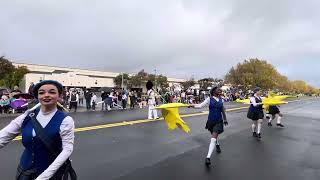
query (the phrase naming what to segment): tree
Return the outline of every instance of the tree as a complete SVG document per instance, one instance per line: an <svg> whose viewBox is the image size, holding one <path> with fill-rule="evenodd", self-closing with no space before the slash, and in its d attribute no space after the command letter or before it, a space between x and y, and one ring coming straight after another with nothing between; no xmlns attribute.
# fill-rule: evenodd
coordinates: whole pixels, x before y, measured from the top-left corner
<svg viewBox="0 0 320 180"><path fill-rule="evenodd" d="M0 81L0 85L12 88L16 85L19 85L25 74L26 74L30 71L24 66L20 66L17 68L15 68L13 64L9 60L4 58L5 57L0 57L0 77L1 77Z"/></svg>
<svg viewBox="0 0 320 180"><path fill-rule="evenodd" d="M296 80L292 82L293 87L293 91L296 93L307 93L308 91L308 87L307 83L303 82L305 81L300 80Z"/></svg>
<svg viewBox="0 0 320 180"><path fill-rule="evenodd" d="M246 60L242 63L238 63L236 67L232 67L225 77L226 81L226 82L230 83L234 85L242 85L246 87L260 87L264 89L267 89L274 88L276 84L276 81L275 81L280 74L277 71L272 65L267 63L268 62L264 60L254 59L248 59L250 60Z"/></svg>
<svg viewBox="0 0 320 180"><path fill-rule="evenodd" d="M18 66L20 67L16 68L15 69L4 81L6 86L10 88L12 88L17 85L19 85L25 74L29 73L29 69L28 71L27 67L23 66Z"/></svg>
<svg viewBox="0 0 320 180"><path fill-rule="evenodd" d="M139 87L144 84L145 84L147 80L148 80L152 81L154 85L161 88L165 88L169 86L166 76L160 75L155 76L154 74L149 74L142 69L142 70L137 73L137 74L132 76L130 82L133 85L131 86Z"/></svg>
<svg viewBox="0 0 320 180"><path fill-rule="evenodd" d="M209 88L207 87L211 87L213 85L214 79L212 78L204 78L199 80L198 81L199 85L201 89L207 90Z"/></svg>
<svg viewBox="0 0 320 180"><path fill-rule="evenodd" d="M0 85L6 85L6 83L5 82L8 77L14 72L15 68L12 63L13 62L11 62L3 57L0 57Z"/></svg>
<svg viewBox="0 0 320 180"><path fill-rule="evenodd" d="M276 85L275 85L277 89L278 89L284 92L292 92L293 90L292 82L285 76L281 75L277 76L279 77L274 77L276 78L275 81Z"/></svg>
<svg viewBox="0 0 320 180"><path fill-rule="evenodd" d="M160 87L162 89L169 87L169 84L166 76L162 75L158 75L156 79L157 79L157 83L156 83L158 87Z"/></svg>
<svg viewBox="0 0 320 180"><path fill-rule="evenodd" d="M140 87L141 85L147 81L148 77L148 73L145 72L143 68L141 71L140 71L136 74L132 76L130 81L131 81L132 86Z"/></svg>
<svg viewBox="0 0 320 180"><path fill-rule="evenodd" d="M196 82L195 81L192 77L191 79L186 81L182 83L182 85L184 88L185 89L189 89L190 87L194 86Z"/></svg>
<svg viewBox="0 0 320 180"><path fill-rule="evenodd" d="M266 90L275 89L280 90L283 92L293 93L314 94L318 94L319 90L309 85L305 82L300 80L290 81L287 77L282 75L270 64L263 60L255 59L250 59L245 61L242 63L238 63L236 67L232 67L226 75L225 78L226 82L236 85L244 86L246 89L251 88L258 86Z"/></svg>
<svg viewBox="0 0 320 180"><path fill-rule="evenodd" d="M125 86L126 84L127 86L130 80L129 74L125 73L122 73L118 75L114 78L114 82L117 87L121 87L122 85L122 81L124 86ZM123 80L122 78L123 75Z"/></svg>

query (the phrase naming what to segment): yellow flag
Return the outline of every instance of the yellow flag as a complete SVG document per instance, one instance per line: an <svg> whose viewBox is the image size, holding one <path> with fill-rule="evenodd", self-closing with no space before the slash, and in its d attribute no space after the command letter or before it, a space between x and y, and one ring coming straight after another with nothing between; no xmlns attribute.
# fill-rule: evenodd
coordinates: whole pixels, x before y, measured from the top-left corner
<svg viewBox="0 0 320 180"><path fill-rule="evenodd" d="M165 104L161 105L158 107L155 108L157 109L161 109L162 111L162 115L167 124L169 130L173 130L177 128L178 128L182 129L185 133L189 133L190 131L190 129L186 122L181 119L179 112L179 108L181 107L185 107L190 106L185 104L179 103L168 103L170 104Z"/></svg>

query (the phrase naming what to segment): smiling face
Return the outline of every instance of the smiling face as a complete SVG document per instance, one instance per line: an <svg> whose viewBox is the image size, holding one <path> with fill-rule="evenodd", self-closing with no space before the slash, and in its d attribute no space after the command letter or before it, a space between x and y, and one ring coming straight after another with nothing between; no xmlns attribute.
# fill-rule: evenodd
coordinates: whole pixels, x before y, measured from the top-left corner
<svg viewBox="0 0 320 180"><path fill-rule="evenodd" d="M42 105L47 106L51 106L56 105L59 99L60 95L56 86L51 84L46 84L42 86L41 86L38 91L38 99L41 104Z"/></svg>

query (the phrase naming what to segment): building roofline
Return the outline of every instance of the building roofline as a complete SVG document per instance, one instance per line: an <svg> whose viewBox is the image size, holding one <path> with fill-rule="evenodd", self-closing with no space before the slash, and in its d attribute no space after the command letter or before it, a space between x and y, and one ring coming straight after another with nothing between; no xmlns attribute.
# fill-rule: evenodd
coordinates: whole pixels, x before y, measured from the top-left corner
<svg viewBox="0 0 320 180"><path fill-rule="evenodd" d="M21 65L25 65L40 66L53 68L66 69L79 70L94 71L106 73L116 73L118 72L104 71L92 69L87 69L67 67L58 66L48 65L39 64L25 63L20 63L12 61L13 64Z"/></svg>
<svg viewBox="0 0 320 180"><path fill-rule="evenodd" d="M69 71L93 71L99 73L110 73L115 75L116 74L120 74L119 72L115 72L105 71L90 69L82 69L78 68L64 67L48 65L39 64L25 63L20 63L12 61L13 66L14 65L21 66L39 66L45 68L54 68L62 70L62 69L65 70L69 69ZM184 82L187 80L178 78L171 77L167 77L169 83L170 82ZM132 75L132 73L130 73L128 74ZM108 77L107 75L106 77Z"/></svg>

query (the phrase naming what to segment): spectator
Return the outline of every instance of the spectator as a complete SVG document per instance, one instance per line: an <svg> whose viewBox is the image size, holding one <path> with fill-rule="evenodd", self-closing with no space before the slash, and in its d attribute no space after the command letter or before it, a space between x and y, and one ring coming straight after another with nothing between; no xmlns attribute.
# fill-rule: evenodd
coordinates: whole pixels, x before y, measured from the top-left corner
<svg viewBox="0 0 320 180"><path fill-rule="evenodd" d="M186 95L185 91L182 91L181 94L181 102L184 103L185 103L186 99Z"/></svg>
<svg viewBox="0 0 320 180"><path fill-rule="evenodd" d="M22 92L19 88L18 86L14 86L14 90L11 91L11 95L14 96L16 94L22 93Z"/></svg>
<svg viewBox="0 0 320 180"><path fill-rule="evenodd" d="M75 92L77 91L73 90L70 96L70 101L69 99L70 108L69 106L70 112L73 106L75 109L74 113L75 112L77 111L77 108L79 100L79 95Z"/></svg>
<svg viewBox="0 0 320 180"><path fill-rule="evenodd" d="M95 111L96 104L97 100L97 97L95 93L92 93L91 102L90 103L93 111Z"/></svg>
<svg viewBox="0 0 320 180"><path fill-rule="evenodd" d="M104 101L104 102L106 106L106 108L109 112L111 109L112 102L113 100L113 96L111 94L107 94L107 96Z"/></svg>
<svg viewBox="0 0 320 180"><path fill-rule="evenodd" d="M142 108L142 95L140 91L138 91L137 94L137 101L140 108Z"/></svg>
<svg viewBox="0 0 320 180"><path fill-rule="evenodd" d="M103 101L102 106L102 110L101 108L102 111L105 110L105 105L104 101L106 98L107 97L107 93L103 91L101 91L101 100Z"/></svg>
<svg viewBox="0 0 320 180"><path fill-rule="evenodd" d="M132 90L129 94L130 98L130 109L134 109L135 101L136 103L136 98L133 91Z"/></svg>
<svg viewBox="0 0 320 180"><path fill-rule="evenodd" d="M33 95L32 91L33 91L34 84L35 83L31 82L29 88L28 89L28 93L32 95Z"/></svg>
<svg viewBox="0 0 320 180"><path fill-rule="evenodd" d="M8 113L8 111L10 107L10 101L8 97L9 96L3 95L2 96L0 100L0 114L4 113Z"/></svg>
<svg viewBox="0 0 320 180"><path fill-rule="evenodd" d="M88 91L90 90L86 90L86 93L85 91L84 96L86 100L86 106L87 110L90 110L91 108L91 102L92 94Z"/></svg>
<svg viewBox="0 0 320 180"><path fill-rule="evenodd" d="M126 109L127 101L127 96L125 90L122 94L122 105L123 109Z"/></svg>
<svg viewBox="0 0 320 180"><path fill-rule="evenodd" d="M79 105L83 105L84 93L85 92L81 89L79 92Z"/></svg>

